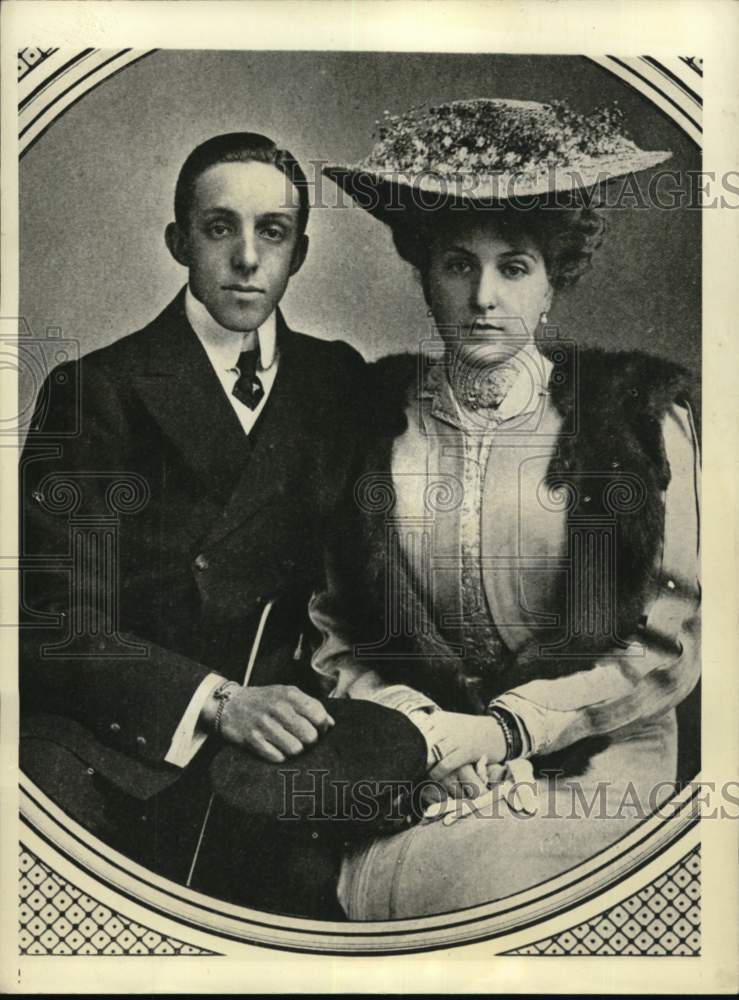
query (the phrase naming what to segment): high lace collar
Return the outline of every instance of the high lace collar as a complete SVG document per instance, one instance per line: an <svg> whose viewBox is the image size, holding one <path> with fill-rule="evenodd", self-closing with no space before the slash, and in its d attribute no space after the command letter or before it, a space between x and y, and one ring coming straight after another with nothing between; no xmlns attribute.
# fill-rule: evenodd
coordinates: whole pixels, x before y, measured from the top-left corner
<svg viewBox="0 0 739 1000"><path fill-rule="evenodd" d="M501 366L499 385L501 400L497 406L473 408L458 399L450 381L448 365L440 361L424 366L424 381L421 396L431 401L430 412L432 416L466 432L482 430L535 411L539 405L541 396L548 393L548 384L552 369L552 362L542 355L534 343L523 348Z"/></svg>

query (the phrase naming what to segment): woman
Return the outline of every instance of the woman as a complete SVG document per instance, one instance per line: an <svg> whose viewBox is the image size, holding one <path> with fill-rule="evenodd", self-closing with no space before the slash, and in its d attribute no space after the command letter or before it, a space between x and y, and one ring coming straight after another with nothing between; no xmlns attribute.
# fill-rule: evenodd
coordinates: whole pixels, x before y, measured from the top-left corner
<svg viewBox="0 0 739 1000"><path fill-rule="evenodd" d="M698 682L698 582L697 449L688 402L689 378L679 366L639 352L612 354L559 342L536 346L556 296L579 281L602 237L604 224L595 211L578 204L571 191L656 164L669 154L643 152L621 134L618 115L602 111L584 119L561 105L482 100L456 103L384 122L380 142L359 168L329 168L326 172L392 229L398 253L415 267L444 349L441 355L391 356L375 364L369 390L365 456L330 589L313 601L312 617L324 636L312 662L334 697L369 698L405 712L427 737L429 774L450 797L475 797L488 784L487 810L472 809L450 824L427 817L411 828L361 846L344 861L339 899L351 920L413 917L488 902L559 874L614 842L671 794L676 776L676 707Z"/></svg>

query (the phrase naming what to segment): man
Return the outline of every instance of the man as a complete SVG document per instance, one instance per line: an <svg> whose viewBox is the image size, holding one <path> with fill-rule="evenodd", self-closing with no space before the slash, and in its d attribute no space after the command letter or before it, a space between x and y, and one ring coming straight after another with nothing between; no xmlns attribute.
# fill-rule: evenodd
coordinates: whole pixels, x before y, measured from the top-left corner
<svg viewBox="0 0 739 1000"><path fill-rule="evenodd" d="M23 648L21 678L22 764L27 774L82 824L124 852L181 881L190 876L211 791L209 768L218 775L218 751L225 743L277 765L316 746L334 726L334 718L312 690L303 634L308 598L322 575L322 550L339 496L349 483L356 385L363 363L346 343L321 341L289 330L278 308L290 278L300 269L307 251L308 190L306 178L294 158L261 134L236 133L215 137L194 150L183 165L175 191L175 220L165 230L168 250L188 271L188 285L149 326L52 373L40 397L22 461ZM255 854L240 861L247 885L234 898L280 908L281 901L254 870ZM232 881L228 845L220 843L194 881L210 891ZM241 817L221 817L216 826L226 841ZM248 805L249 785L233 790L232 799ZM222 870L209 884L215 855Z"/></svg>

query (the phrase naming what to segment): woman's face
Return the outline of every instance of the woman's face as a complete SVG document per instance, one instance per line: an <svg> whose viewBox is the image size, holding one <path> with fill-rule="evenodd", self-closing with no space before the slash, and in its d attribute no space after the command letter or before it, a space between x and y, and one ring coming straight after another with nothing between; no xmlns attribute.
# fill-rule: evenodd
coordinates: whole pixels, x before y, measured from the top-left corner
<svg viewBox="0 0 739 1000"><path fill-rule="evenodd" d="M447 221L432 237L426 284L429 301L436 324L445 343L462 359L466 356L478 363L496 363L513 355L525 345L532 342L541 315L551 304L552 290L541 251L531 237L509 226L503 227L498 219L465 214Z"/></svg>

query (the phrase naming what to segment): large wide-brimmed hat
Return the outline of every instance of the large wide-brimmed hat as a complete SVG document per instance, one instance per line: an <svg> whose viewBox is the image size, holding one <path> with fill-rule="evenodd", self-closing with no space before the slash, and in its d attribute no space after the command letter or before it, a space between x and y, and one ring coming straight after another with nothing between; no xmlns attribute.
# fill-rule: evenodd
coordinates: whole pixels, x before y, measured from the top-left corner
<svg viewBox="0 0 739 1000"><path fill-rule="evenodd" d="M588 115L577 114L561 101L546 104L532 101L480 98L415 109L394 117L387 113L377 126L379 140L365 160L353 165L327 165L323 172L349 193L357 204L387 221L387 212L412 206L431 210L449 199L492 204L589 190L609 180L656 166L673 155L668 151L643 151L624 134L623 116L617 105L597 109Z"/></svg>

